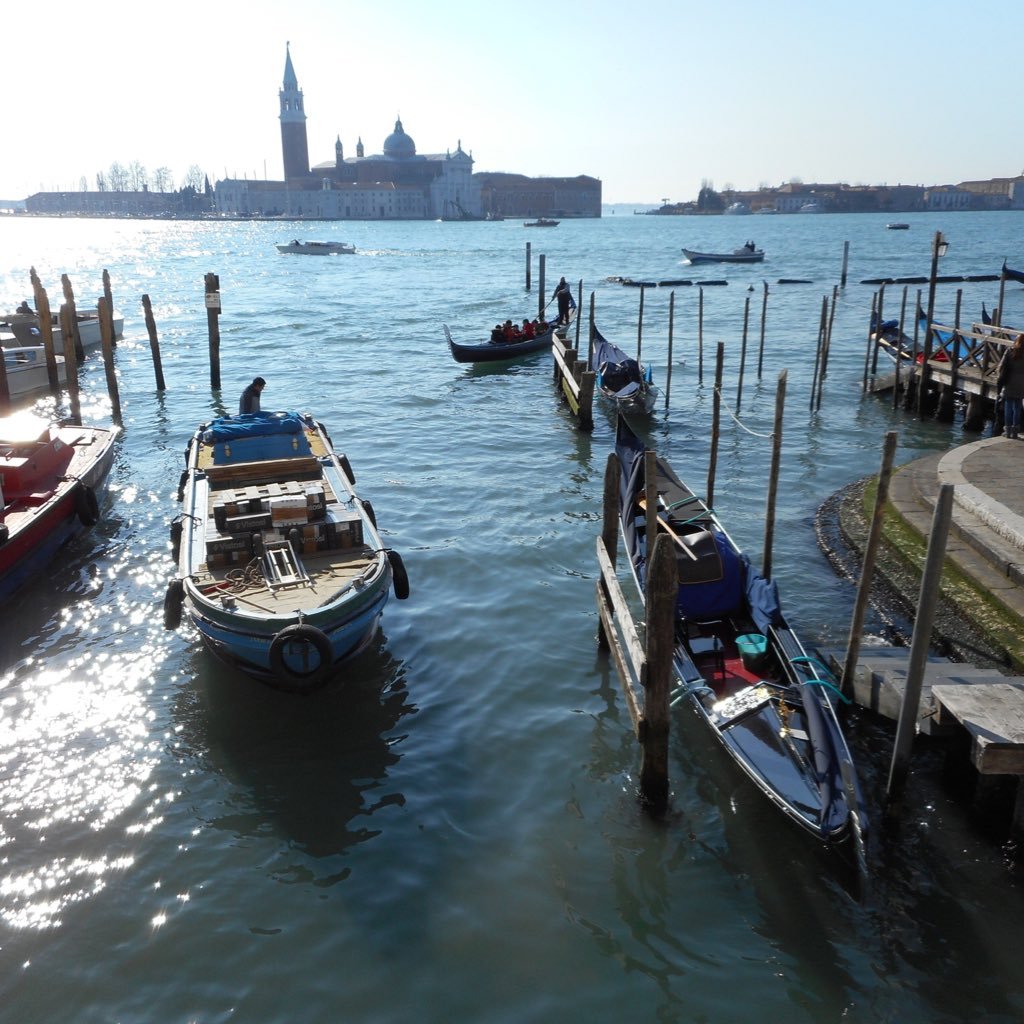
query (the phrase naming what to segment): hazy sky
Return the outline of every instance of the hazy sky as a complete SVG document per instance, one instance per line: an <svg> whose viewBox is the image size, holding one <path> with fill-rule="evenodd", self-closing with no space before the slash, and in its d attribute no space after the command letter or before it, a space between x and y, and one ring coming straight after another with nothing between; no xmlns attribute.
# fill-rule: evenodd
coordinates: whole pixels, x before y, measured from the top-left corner
<svg viewBox="0 0 1024 1024"><path fill-rule="evenodd" d="M354 0L218 0L210 5L59 1L51 5L10 4L4 14L4 157L0 165L0 197L19 199L40 190L95 188L95 175L115 162L170 169L176 187L195 164L214 181L225 176L280 179L282 172L278 98L288 41L305 104L311 164L333 159L336 136L351 156L361 135L368 155L380 152L399 115L421 154L443 152L460 144L475 158L475 169L542 175L590 174L601 179L606 203L693 200L702 182L745 189L790 181L937 184L1020 174L1024 168L1024 135L1018 89L1024 6L1015 0L829 3L798 0L710 2L523 0L505 6L459 0L391 0L387 5Z"/></svg>

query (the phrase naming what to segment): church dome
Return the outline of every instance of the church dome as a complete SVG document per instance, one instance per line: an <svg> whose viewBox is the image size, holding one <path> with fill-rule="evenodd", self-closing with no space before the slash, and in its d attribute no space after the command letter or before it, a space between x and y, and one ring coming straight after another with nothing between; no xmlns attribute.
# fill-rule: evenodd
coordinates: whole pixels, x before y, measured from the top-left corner
<svg viewBox="0 0 1024 1024"><path fill-rule="evenodd" d="M413 139L405 133L400 119L396 120L394 132L387 137L384 143L383 152L384 156L396 159L407 159L416 155L416 148Z"/></svg>

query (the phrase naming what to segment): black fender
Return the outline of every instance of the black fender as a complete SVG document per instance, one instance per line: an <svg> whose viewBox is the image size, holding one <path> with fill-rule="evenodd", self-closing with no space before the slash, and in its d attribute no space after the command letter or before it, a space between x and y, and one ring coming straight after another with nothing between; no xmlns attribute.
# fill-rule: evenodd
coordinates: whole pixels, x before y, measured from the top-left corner
<svg viewBox="0 0 1024 1024"><path fill-rule="evenodd" d="M9 529L6 524L0 523L0 545L7 542L9 538Z"/></svg>
<svg viewBox="0 0 1024 1024"><path fill-rule="evenodd" d="M185 469L180 475L177 493L177 499L179 502L183 501L186 485L189 475L188 469Z"/></svg>
<svg viewBox="0 0 1024 1024"><path fill-rule="evenodd" d="M170 532L172 551L172 559L177 563L179 559L181 539L183 532L183 521L178 518L171 521Z"/></svg>
<svg viewBox="0 0 1024 1024"><path fill-rule="evenodd" d="M408 575L403 561L398 551L390 550L387 553L392 572L394 593L398 600L404 600L409 597L410 589Z"/></svg>
<svg viewBox="0 0 1024 1024"><path fill-rule="evenodd" d="M75 511L82 524L87 527L94 525L99 520L99 504L94 490L80 481L75 494Z"/></svg>
<svg viewBox="0 0 1024 1024"><path fill-rule="evenodd" d="M355 476L348 459L345 454L337 454L336 457L338 462L350 484L354 486L356 482Z"/></svg>
<svg viewBox="0 0 1024 1024"><path fill-rule="evenodd" d="M184 588L182 579L173 579L168 585L164 600L164 608L163 613L165 630L175 630L181 625L184 596Z"/></svg>
<svg viewBox="0 0 1024 1024"><path fill-rule="evenodd" d="M285 627L274 636L269 649L269 666L274 675L294 689L310 689L322 683L330 673L333 663L333 653L329 639L321 630L307 623L300 623ZM297 644L304 644L312 648L315 655L315 664L307 671L301 670L288 663L285 656L289 648Z"/></svg>
<svg viewBox="0 0 1024 1024"><path fill-rule="evenodd" d="M374 509L370 501L366 499L361 499L364 510L370 522L376 531L377 528L377 522Z"/></svg>

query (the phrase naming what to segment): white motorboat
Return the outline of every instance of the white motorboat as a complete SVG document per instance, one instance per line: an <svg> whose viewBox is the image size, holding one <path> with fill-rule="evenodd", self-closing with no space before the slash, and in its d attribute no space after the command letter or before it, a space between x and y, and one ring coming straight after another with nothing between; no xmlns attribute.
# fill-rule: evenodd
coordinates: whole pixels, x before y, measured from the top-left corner
<svg viewBox="0 0 1024 1024"><path fill-rule="evenodd" d="M4 315L3 320L20 345L30 347L41 345L41 336L39 319L36 314L15 312ZM76 317L79 335L83 350L98 347L101 342L100 321L97 313L78 311ZM59 352L63 351L63 337L59 314L53 313L51 317L51 328L55 351ZM124 317L115 311L113 318L113 329L115 339L123 335Z"/></svg>
<svg viewBox="0 0 1024 1024"><path fill-rule="evenodd" d="M345 242L319 241L303 241L296 239L286 244L275 245L280 253L289 253L323 255L342 254L352 254L356 253L356 247L352 244Z"/></svg>
<svg viewBox="0 0 1024 1024"><path fill-rule="evenodd" d="M3 354L9 393L12 400L17 399L47 390L49 385L44 346L10 346L3 343ZM55 355L57 367L58 380L62 386L66 381L65 361L63 355ZM5 339L0 338L0 344Z"/></svg>

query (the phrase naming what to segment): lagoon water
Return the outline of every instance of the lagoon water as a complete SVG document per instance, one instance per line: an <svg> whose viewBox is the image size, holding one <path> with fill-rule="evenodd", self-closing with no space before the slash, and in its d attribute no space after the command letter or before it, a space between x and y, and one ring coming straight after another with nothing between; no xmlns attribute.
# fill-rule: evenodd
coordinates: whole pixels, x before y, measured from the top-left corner
<svg viewBox="0 0 1024 1024"><path fill-rule="evenodd" d="M102 524L70 546L52 572L3 608L0 675L0 1020L5 1022L359 1022L738 1021L1020 1021L1024 1012L1017 948L1024 903L1012 851L978 831L927 751L915 763L901 827L873 830L868 894L852 900L827 857L794 833L683 714L672 739L671 815L654 823L636 801L639 754L612 668L596 649L595 548L613 421L597 403L593 433L578 432L552 384L550 354L496 369L459 366L447 355L441 322L460 340L483 340L493 323L537 310L538 254L545 254L547 294L562 273L592 295L601 331L628 349L636 346L640 293L607 278L729 280L703 290L705 354L700 382L695 286L646 290L642 354L665 385L670 293L676 292L671 396L646 425L647 439L698 486L707 473L715 343L726 343L725 419L714 504L736 539L759 558L777 374L789 371L775 565L787 613L811 644L842 645L855 589L835 576L815 543L814 512L835 491L877 470L886 430L899 431L899 461L959 444L962 428L918 420L860 392L873 277L928 275L935 229L951 241L940 273L976 276L1023 264L1019 214L909 215L910 231L887 232L884 216L645 217L619 206L598 221L564 221L556 230L524 231L520 222L302 224L0 219L0 294L10 308L27 295L33 265L57 307L62 272L70 276L80 308L94 303L106 268L126 327L116 355L124 424ZM212 660L190 627L166 633L160 608L172 566L168 532L185 445L196 424L235 407L242 387L258 373L268 380L263 406L313 411L344 450L390 544L404 555L412 597L387 605L380 640L322 692L300 699L258 685ZM855 714L850 741L878 819L893 728ZM845 242L850 242L849 284L837 293L829 370L819 411L809 409L821 301L839 284ZM210 391L203 276L220 275L223 392ZM999 282L938 286L937 319L951 320L958 286L967 322L998 302ZM680 248L733 249L750 237L768 253L761 266L689 268ZM296 236L354 241L354 257L279 256L273 245ZM84 415L110 421L99 354L83 368ZM168 390L156 392L140 297L152 297ZM737 391L745 302L750 299L748 353L739 403ZM1024 320L1024 290L1010 286L1004 322ZM763 374L757 375L763 281L769 282ZM533 291L525 292L526 242L533 247ZM898 316L899 288L888 289L886 311Z"/></svg>

